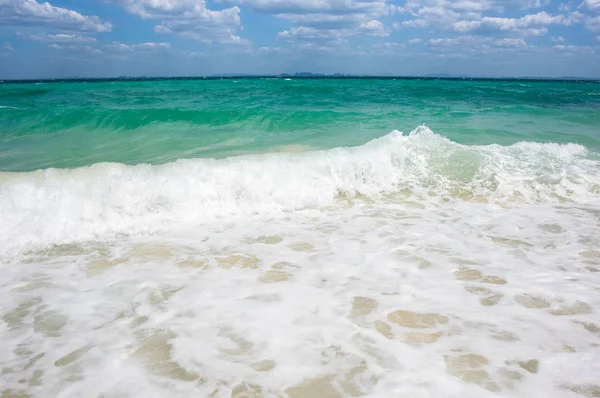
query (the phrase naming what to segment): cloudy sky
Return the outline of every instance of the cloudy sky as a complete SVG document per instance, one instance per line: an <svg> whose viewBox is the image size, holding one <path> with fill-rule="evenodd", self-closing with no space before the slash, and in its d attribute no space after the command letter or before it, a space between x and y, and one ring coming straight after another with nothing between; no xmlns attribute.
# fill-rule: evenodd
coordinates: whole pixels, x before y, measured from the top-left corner
<svg viewBox="0 0 600 398"><path fill-rule="evenodd" d="M421 75L435 73L464 74L487 76L568 76L600 77L600 0L311 0L52 0L45 2L34 0L0 0L0 78L50 78L55 77L205 75L220 73L258 73L267 74L304 71L314 72L395 75Z"/></svg>

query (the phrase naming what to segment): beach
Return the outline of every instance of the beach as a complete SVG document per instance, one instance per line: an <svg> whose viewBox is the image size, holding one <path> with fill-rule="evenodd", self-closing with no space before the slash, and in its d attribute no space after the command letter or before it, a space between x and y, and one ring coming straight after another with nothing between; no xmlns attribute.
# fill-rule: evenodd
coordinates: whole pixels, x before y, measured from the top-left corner
<svg viewBox="0 0 600 398"><path fill-rule="evenodd" d="M271 78L62 82L0 84L0 390L5 396L202 397L600 397L600 95L599 82L453 79L289 79Z"/></svg>

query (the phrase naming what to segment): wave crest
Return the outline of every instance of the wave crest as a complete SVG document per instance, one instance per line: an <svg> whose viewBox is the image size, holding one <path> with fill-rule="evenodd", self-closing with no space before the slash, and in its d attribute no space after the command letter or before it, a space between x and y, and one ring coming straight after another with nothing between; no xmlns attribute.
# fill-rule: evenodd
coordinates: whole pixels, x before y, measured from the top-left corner
<svg viewBox="0 0 600 398"><path fill-rule="evenodd" d="M500 201L506 203L547 203L570 202L583 203L597 201L600 190L600 162L590 156L585 147L575 144L544 144L523 142L510 146L464 146L451 141L422 126L407 135L397 131L358 147L307 152L262 154L223 159L191 159L156 166L146 165L129 166L116 163L102 163L75 169L48 169L25 173L0 173L0 243L7 253L37 246L96 238L104 234L154 231L170 224L198 222L221 216L276 212L333 205L340 196L351 197L357 195L384 201L391 195L404 195L435 205L450 200Z"/></svg>

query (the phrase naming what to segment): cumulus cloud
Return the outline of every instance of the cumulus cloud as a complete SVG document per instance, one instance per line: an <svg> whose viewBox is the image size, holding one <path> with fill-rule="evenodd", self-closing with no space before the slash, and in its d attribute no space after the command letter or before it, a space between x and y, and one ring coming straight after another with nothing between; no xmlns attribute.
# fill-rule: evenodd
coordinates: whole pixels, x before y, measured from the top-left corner
<svg viewBox="0 0 600 398"><path fill-rule="evenodd" d="M580 8L586 9L591 11L600 12L600 0L584 0L581 5Z"/></svg>
<svg viewBox="0 0 600 398"><path fill-rule="evenodd" d="M351 50L348 41L343 39L327 42L308 42L294 43L292 47L294 51L301 51L310 52L327 53L328 55L341 54L343 53L346 54Z"/></svg>
<svg viewBox="0 0 600 398"><path fill-rule="evenodd" d="M547 33L549 25L570 25L578 22L579 15L577 13L552 15L544 11L524 15L520 17L506 17L494 15L484 15L487 13L500 14L511 8L513 12L544 6L549 3L545 1L505 0L483 0L479 1L465 0L454 1L444 0L407 0L406 5L399 11L409 14L412 18L396 25L397 28L420 28L428 26L441 29L445 31L464 34L488 36L500 35L509 36L539 36Z"/></svg>
<svg viewBox="0 0 600 398"><path fill-rule="evenodd" d="M384 42L386 43L375 44L371 47L380 49L383 48L388 48L386 49L393 48L403 48L406 46L405 43L391 42Z"/></svg>
<svg viewBox="0 0 600 398"><path fill-rule="evenodd" d="M150 42L135 44L127 44L119 42L115 42L103 46L104 49L123 52L128 52L142 50L167 50L171 48L171 44L163 42L158 43L154 42Z"/></svg>
<svg viewBox="0 0 600 398"><path fill-rule="evenodd" d="M257 49L257 52L263 54L282 54L290 52L287 49L279 47L261 47Z"/></svg>
<svg viewBox="0 0 600 398"><path fill-rule="evenodd" d="M308 27L302 26L300 27L293 27L287 31L283 31L278 33L278 37L289 40L293 39L300 40L319 40L328 41L342 37L339 31L334 29L317 29L313 27Z"/></svg>
<svg viewBox="0 0 600 398"><path fill-rule="evenodd" d="M550 0L407 0L404 6L398 8L398 12L406 12L412 14L418 14L420 10L427 9L432 9L445 10L460 14L478 13L489 12L502 13L508 10L524 10L543 7L544 6L550 4Z"/></svg>
<svg viewBox="0 0 600 398"><path fill-rule="evenodd" d="M369 36L377 36L381 37L389 35L389 30L385 27L383 23L377 20L372 20L370 21L361 23L358 28L357 33L363 33Z"/></svg>
<svg viewBox="0 0 600 398"><path fill-rule="evenodd" d="M595 49L591 46L571 45L566 45L563 44L559 45L554 45L552 48L557 51L564 54L571 55L590 55L595 53Z"/></svg>
<svg viewBox="0 0 600 398"><path fill-rule="evenodd" d="M63 59L71 59L75 60L92 59L96 60L105 59L125 61L135 59L140 59L157 55L164 56L168 54L172 56L182 56L190 58L204 57L204 53L199 53L173 50L170 43L162 42L128 43L114 42L109 44L99 45L94 45L82 43L52 43L48 47L56 52Z"/></svg>
<svg viewBox="0 0 600 398"><path fill-rule="evenodd" d="M589 30L593 32L600 32L600 16L595 16L597 17L587 19L585 23L586 28Z"/></svg>
<svg viewBox="0 0 600 398"><path fill-rule="evenodd" d="M502 32L506 34L525 36L539 36L548 32L545 26L554 24L565 25L570 25L572 20L562 15L553 16L543 11L538 13L528 15L518 18L490 17L484 17L479 20L463 21L459 21L453 24L453 30L462 33L477 33L482 35L491 34L495 32Z"/></svg>
<svg viewBox="0 0 600 398"><path fill-rule="evenodd" d="M212 10L208 8L205 0L108 0L124 7L128 12L144 19L160 20L161 21L154 29L156 33L173 34L192 39L199 40L208 44L230 44L248 46L250 42L236 34L241 25L240 8L235 6L219 10Z"/></svg>
<svg viewBox="0 0 600 398"><path fill-rule="evenodd" d="M381 22L381 18L391 15L394 9L391 5L389 0L224 0L231 3L235 3L252 9L256 12L272 15L277 18L286 20L292 24L291 28L278 34L279 37L294 43L295 48L324 51L328 49L339 49L347 47L347 43L341 38L360 35L367 36L384 37L389 35L390 30ZM337 40L334 46L331 40Z"/></svg>
<svg viewBox="0 0 600 398"><path fill-rule="evenodd" d="M237 25L229 25L225 24L219 25L200 23L196 20L173 20L171 21L166 21L159 25L155 26L154 32L164 34L175 34L185 38L197 40L207 44L231 44L248 45L251 43L247 40L242 38L236 34L238 27Z"/></svg>
<svg viewBox="0 0 600 398"><path fill-rule="evenodd" d="M583 2L578 6L576 11L572 12L571 15L578 20L583 22L588 30L592 32L600 32L600 0L583 0Z"/></svg>
<svg viewBox="0 0 600 398"><path fill-rule="evenodd" d="M22 38L29 40L45 42L66 43L94 43L98 40L92 37L75 34L67 34L63 33L55 34L40 33L36 34L31 34L23 32L17 32L17 35Z"/></svg>
<svg viewBox="0 0 600 398"><path fill-rule="evenodd" d="M334 48L339 48L340 44L347 44L344 38L357 35L364 35L381 37L389 35L389 31L379 20L372 20L359 24L356 28L340 29L331 28L329 29L306 26L293 27L286 31L279 32L278 37L292 43L303 43L301 48L309 48L306 43L309 42L314 42L321 46L326 45L330 46L335 42Z"/></svg>
<svg viewBox="0 0 600 398"><path fill-rule="evenodd" d="M436 38L430 39L425 43L437 54L455 54L459 56L464 56L468 54L486 54L496 52L504 52L509 51L524 50L530 47L523 38L498 38L475 36L461 36L454 38Z"/></svg>
<svg viewBox="0 0 600 398"><path fill-rule="evenodd" d="M98 62L102 60L123 61L136 61L148 59L163 59L168 56L171 59L199 59L207 57L208 53L193 51L185 51L173 49L171 43L163 42L125 43L116 41L108 44L96 45L65 43L52 43L48 47L56 52L57 56L61 59L67 59L76 61L91 60Z"/></svg>
<svg viewBox="0 0 600 398"><path fill-rule="evenodd" d="M394 23L394 27L397 29L406 28L421 28L429 26L429 22L423 19L414 19L416 20L412 20L404 21L400 23Z"/></svg>
<svg viewBox="0 0 600 398"><path fill-rule="evenodd" d="M71 55L79 55L88 54L99 55L104 53L102 51L94 47L88 45L68 44L58 44L54 43L47 46L51 49L65 53L69 53Z"/></svg>
<svg viewBox="0 0 600 398"><path fill-rule="evenodd" d="M27 26L44 27L60 30L88 32L107 32L112 30L112 24L102 21L98 16L85 16L75 11L64 8L54 6L47 2L43 3L39 3L35 0L0 0L0 25L27 27Z"/></svg>
<svg viewBox="0 0 600 398"><path fill-rule="evenodd" d="M406 43L390 42L384 42L386 43L375 44L372 46L373 54L378 55L395 55L397 54L406 47Z"/></svg>
<svg viewBox="0 0 600 398"><path fill-rule="evenodd" d="M361 23L376 19L391 14L392 8L386 0L321 0L315 1L305 0L230 0L250 7L256 11L273 15L280 18L286 19L291 22L314 26L323 25L324 28L349 28Z"/></svg>
<svg viewBox="0 0 600 398"><path fill-rule="evenodd" d="M277 37L286 41L291 44L294 50L301 51L334 52L347 52L350 48L349 42L344 37L350 35L352 32L333 29L320 29L312 27L300 26L302 27L293 27L286 31L279 32Z"/></svg>
<svg viewBox="0 0 600 398"><path fill-rule="evenodd" d="M600 16L595 14L600 8L600 0L570 0L577 3L564 3L552 13L544 9L552 0L406 0L402 2L391 0L220 0L251 8L257 12L265 13L290 22L292 26L278 33L278 37L299 48L335 48L348 47L347 38L358 35L381 37L389 36L392 30L428 28L422 34L458 35L464 43L473 43L477 49L487 51L491 48L507 48L511 43L522 49L527 46L522 38L547 35L552 27L585 23L588 29L595 32L600 30ZM390 46L377 47L378 51L382 51ZM394 18L387 26L385 18ZM476 41L473 37L485 38Z"/></svg>

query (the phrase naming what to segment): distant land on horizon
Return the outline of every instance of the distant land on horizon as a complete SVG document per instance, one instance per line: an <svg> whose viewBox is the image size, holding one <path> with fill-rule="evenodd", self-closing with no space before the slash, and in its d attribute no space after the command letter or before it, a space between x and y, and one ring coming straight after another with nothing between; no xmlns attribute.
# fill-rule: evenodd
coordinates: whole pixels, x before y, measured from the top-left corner
<svg viewBox="0 0 600 398"><path fill-rule="evenodd" d="M588 77L566 76L554 77L532 76L495 76L459 75L444 73L436 73L421 75L389 75L347 74L337 73L329 74L306 72L297 72L296 73L264 74L230 73L219 74L190 76L129 76L107 77L84 77L72 76L61 78L14 79L0 79L0 83L25 82L48 82L71 81L96 81L119 80L186 80L215 79L276 77L281 78L360 78L376 79L378 78L385 79L437 79L464 79L487 80L568 80L591 81L600 81L600 77Z"/></svg>
<svg viewBox="0 0 600 398"><path fill-rule="evenodd" d="M294 73L283 73L276 75L249 74L243 73L213 74L212 77L355 77L408 78L450 78L487 79L528 79L551 80L599 80L600 78L588 77L566 76L554 77L532 76L523 76L505 77L499 76L493 77L473 75L461 74L436 73L421 75L389 75L345 74L339 73L329 74L306 72L298 72Z"/></svg>

